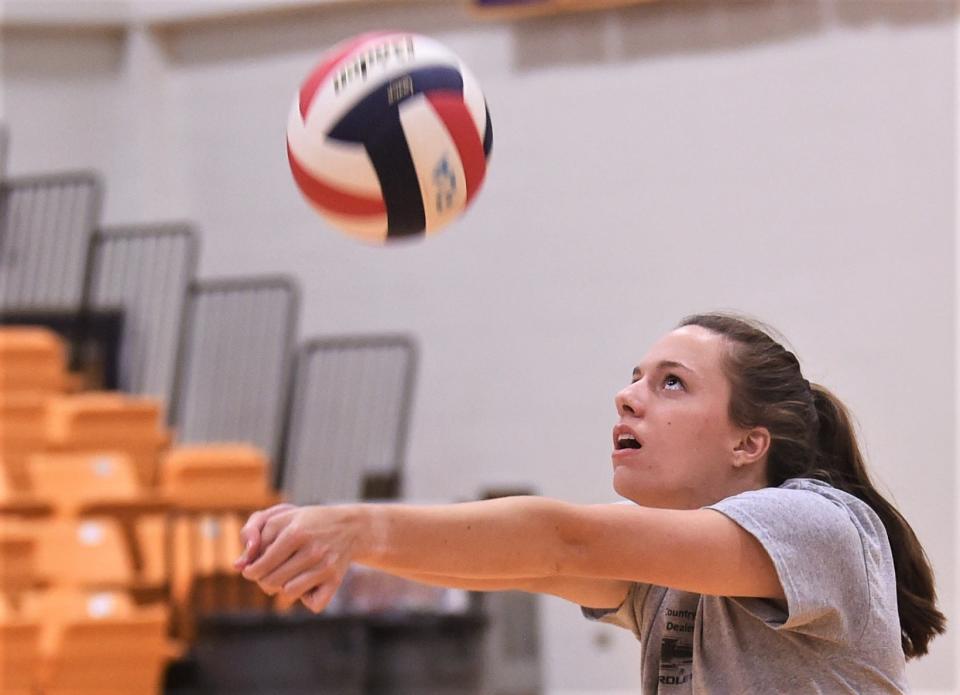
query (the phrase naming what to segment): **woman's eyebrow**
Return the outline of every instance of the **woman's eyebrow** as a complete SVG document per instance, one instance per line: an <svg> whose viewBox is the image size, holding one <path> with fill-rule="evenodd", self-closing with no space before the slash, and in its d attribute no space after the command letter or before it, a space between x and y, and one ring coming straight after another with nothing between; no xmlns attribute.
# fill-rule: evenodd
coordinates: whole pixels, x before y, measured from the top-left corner
<svg viewBox="0 0 960 695"><path fill-rule="evenodd" d="M676 368L686 370L696 375L695 371L682 363L670 360L662 360L656 365L655 370L660 370L668 368ZM636 379L644 372L640 366L635 366L633 370L633 378Z"/></svg>

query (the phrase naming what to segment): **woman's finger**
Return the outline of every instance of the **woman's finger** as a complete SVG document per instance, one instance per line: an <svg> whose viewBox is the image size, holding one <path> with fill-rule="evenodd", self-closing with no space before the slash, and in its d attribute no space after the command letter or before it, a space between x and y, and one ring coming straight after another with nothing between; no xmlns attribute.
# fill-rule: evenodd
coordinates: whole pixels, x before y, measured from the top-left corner
<svg viewBox="0 0 960 695"><path fill-rule="evenodd" d="M290 518L270 521L267 526L271 535L276 534L275 538L263 544L264 550L257 559L243 568L242 573L245 578L258 582L276 570L284 563L288 561L305 543L306 537L304 533L290 524ZM277 534L277 528L281 529Z"/></svg>
<svg viewBox="0 0 960 695"><path fill-rule="evenodd" d="M282 588L280 595L292 602L301 599L310 592L325 584L333 584L335 590L340 584L342 579L329 567L308 570L290 579Z"/></svg>
<svg viewBox="0 0 960 695"><path fill-rule="evenodd" d="M301 601L308 609L315 613L320 613L325 609L331 600L339 584L334 582L327 582L309 592L302 597Z"/></svg>
<svg viewBox="0 0 960 695"><path fill-rule="evenodd" d="M262 526L260 530L259 548L262 553L291 525L297 515L302 513L302 509L294 508L292 509L282 509L273 514Z"/></svg>
<svg viewBox="0 0 960 695"><path fill-rule="evenodd" d="M240 534L243 541L256 540L262 527L271 517L278 513L294 507L295 505L288 503L282 503L263 510L258 510L251 514L241 530Z"/></svg>
<svg viewBox="0 0 960 695"><path fill-rule="evenodd" d="M241 542L244 547L242 554L234 561L234 566L241 570L258 555L261 545L261 533L264 525L274 516L285 511L295 508L295 505L288 503L282 503L261 511L254 512L240 531Z"/></svg>
<svg viewBox="0 0 960 695"><path fill-rule="evenodd" d="M294 578L309 573L324 572L330 567L330 563L323 553L311 552L304 548L302 548L281 565L258 581L258 584L265 593L272 595L282 592L286 594L286 587Z"/></svg>

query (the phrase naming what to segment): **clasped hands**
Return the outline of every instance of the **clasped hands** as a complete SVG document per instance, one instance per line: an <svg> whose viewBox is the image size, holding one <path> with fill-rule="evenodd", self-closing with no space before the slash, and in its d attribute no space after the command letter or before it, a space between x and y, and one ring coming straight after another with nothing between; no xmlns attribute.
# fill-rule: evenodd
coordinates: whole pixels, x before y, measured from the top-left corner
<svg viewBox="0 0 960 695"><path fill-rule="evenodd" d="M298 506L284 503L252 514L240 532L245 551L233 563L246 579L256 582L266 594L279 597L282 604L289 606L299 600L315 614L323 611L336 593L350 565L366 545L364 517L359 505L330 506Z"/></svg>

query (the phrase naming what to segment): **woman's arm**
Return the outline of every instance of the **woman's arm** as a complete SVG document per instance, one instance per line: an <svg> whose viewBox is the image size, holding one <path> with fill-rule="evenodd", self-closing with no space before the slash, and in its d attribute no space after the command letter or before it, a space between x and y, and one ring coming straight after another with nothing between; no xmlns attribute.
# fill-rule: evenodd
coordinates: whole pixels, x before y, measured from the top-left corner
<svg viewBox="0 0 960 695"><path fill-rule="evenodd" d="M487 501L429 507L391 505L366 508L370 542L357 553L356 562L387 570L403 570L481 578L536 577L581 577L645 582L704 594L782 598L782 589L772 563L760 543L733 521L713 510L667 510L628 505L576 505L541 497L515 497Z"/></svg>
<svg viewBox="0 0 960 695"><path fill-rule="evenodd" d="M570 577L520 578L512 579L480 579L407 572L390 572L391 575L433 586L483 592L494 591L519 591L549 594L568 600L578 605L594 608L616 608L622 603L631 585L629 581Z"/></svg>
<svg viewBox="0 0 960 695"><path fill-rule="evenodd" d="M482 579L508 579L569 577L651 583L704 594L782 598L783 592L773 565L760 543L730 519L713 510L665 510L629 505L575 505L539 497L515 497L487 501L425 507L402 505L352 505L285 509L268 517L254 515L244 529L245 539L258 539L237 565L248 579L258 581L265 591L302 597L310 591L310 608L323 609L351 561L392 572L408 572Z"/></svg>

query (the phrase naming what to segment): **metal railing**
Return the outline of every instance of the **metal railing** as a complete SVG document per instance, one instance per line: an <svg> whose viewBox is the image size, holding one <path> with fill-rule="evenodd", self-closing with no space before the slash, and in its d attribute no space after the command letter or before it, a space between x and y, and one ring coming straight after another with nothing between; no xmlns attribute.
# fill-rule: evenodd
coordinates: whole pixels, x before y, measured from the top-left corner
<svg viewBox="0 0 960 695"><path fill-rule="evenodd" d="M0 180L0 310L17 309L78 310L84 305L88 251L91 237L99 222L102 196L102 187L98 176L92 172L75 172Z"/></svg>
<svg viewBox="0 0 960 695"><path fill-rule="evenodd" d="M138 225L101 229L94 235L90 255L89 286L87 292L88 305L93 311L117 309L122 312L123 322L118 371L118 388L131 393L156 396L169 403L173 395L180 336L188 288L195 276L198 253L197 235L188 223L158 225Z"/></svg>
<svg viewBox="0 0 960 695"><path fill-rule="evenodd" d="M173 421L181 442L247 442L259 447L275 462L280 451L299 303L299 290L292 279L285 277L262 277L193 282L189 290L175 390L171 404Z"/></svg>
<svg viewBox="0 0 960 695"><path fill-rule="evenodd" d="M344 501L367 497L392 498L400 495L402 477L418 358L417 346L411 337L404 335L375 335L316 339L303 345L297 356L282 467L277 484L293 502Z"/></svg>

